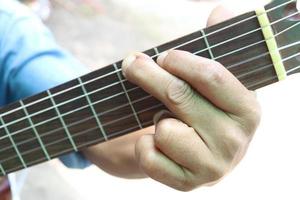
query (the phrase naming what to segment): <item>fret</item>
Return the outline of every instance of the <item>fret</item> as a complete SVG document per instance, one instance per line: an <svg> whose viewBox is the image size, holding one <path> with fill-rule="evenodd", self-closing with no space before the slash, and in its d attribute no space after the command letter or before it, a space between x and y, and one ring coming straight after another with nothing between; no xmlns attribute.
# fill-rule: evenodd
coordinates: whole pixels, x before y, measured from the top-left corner
<svg viewBox="0 0 300 200"><path fill-rule="evenodd" d="M164 107L163 108L159 108L155 109L150 112L140 112L146 108L149 108L162 103L155 98L144 91L144 90L140 88L136 89L136 90L128 92L128 96L129 95L138 114L138 116L142 123L145 122L152 120L154 115L160 110L158 109L168 109Z"/></svg>
<svg viewBox="0 0 300 200"><path fill-rule="evenodd" d="M105 68L96 71L96 75L95 74L87 75L81 78L83 82L96 78L95 76L101 76L105 73L110 73L111 75L99 80L96 80L92 83L85 84L86 91L89 93L89 96L96 112L99 113L99 119L100 119L109 139L111 133L118 131L123 128L124 129L132 126L139 125L137 119L133 114L134 113L122 85L123 81L122 82L119 77L120 76L122 80L122 73L112 73L116 71L114 65L110 65ZM108 126L104 126L104 125L115 119L121 118L128 115L132 115L127 119ZM91 93L100 88L104 88L101 92ZM128 82L126 81L124 82L126 91L133 89L126 88ZM155 53L155 52L147 50L148 54ZM116 62L117 67L121 65L121 60L117 64ZM114 109L118 107L120 108L118 110Z"/></svg>
<svg viewBox="0 0 300 200"><path fill-rule="evenodd" d="M216 60L222 64L232 73L249 89L253 90L271 83L275 82L277 81L272 78L277 74L272 66L272 61L268 49L265 44L263 35L260 30L260 26L255 14L255 12L250 12L238 17L239 19L233 19L233 21L220 24L207 28L205 32L211 48L211 50ZM248 18L252 16L255 16L246 22L248 23L240 23L225 29L222 28L245 17ZM261 81L257 84L257 76ZM215 33L213 33L218 30L222 30ZM252 31L257 29L259 31Z"/></svg>
<svg viewBox="0 0 300 200"><path fill-rule="evenodd" d="M0 164L0 168L1 176L5 176L6 174L6 172L3 167L1 163Z"/></svg>
<svg viewBox="0 0 300 200"><path fill-rule="evenodd" d="M22 164L24 168L27 168L27 166L17 146L17 145L13 139L11 134L10 133L8 129L5 125L5 122L2 116L0 116L0 121L2 125L3 123L6 134L6 137L7 135L11 143L12 144L15 151Z"/></svg>
<svg viewBox="0 0 300 200"><path fill-rule="evenodd" d="M244 23L235 25L235 26L228 28L216 33L217 34L209 34L220 27L210 27L206 29L207 40L210 41L211 48L215 57L218 57L222 55L235 50L242 47L248 46L259 41L264 40L260 31L252 31L260 28L257 18L253 18L253 19L247 21L246 27ZM221 25L217 25L220 26L224 26L223 24Z"/></svg>
<svg viewBox="0 0 300 200"><path fill-rule="evenodd" d="M205 33L205 30L202 29L201 32L203 36L205 42L209 52L210 56L211 59L215 60L215 58L212 52L212 49L211 48L208 40Z"/></svg>
<svg viewBox="0 0 300 200"><path fill-rule="evenodd" d="M155 55L159 56L158 55L160 54L158 49L159 48L155 47L153 49L155 53Z"/></svg>
<svg viewBox="0 0 300 200"><path fill-rule="evenodd" d="M47 160L51 160L51 158L47 151L47 150L40 136L39 135L37 130L27 110L25 105L21 99L20 101L21 107L22 107L24 111L28 118L29 124L30 122L31 127L34 132L37 139L40 145L41 146L44 153L47 159Z"/></svg>
<svg viewBox="0 0 300 200"><path fill-rule="evenodd" d="M66 137L66 133L63 126L58 117L55 109L53 106L52 101L48 97L48 92L44 92L27 99L23 100L24 104L26 105L26 109L38 133L45 145L47 150L48 154L51 155L60 151L67 147L72 147L68 139L65 141L56 145L50 145L48 144ZM28 138L35 138L34 134L33 136L27 136L18 140L24 141ZM37 152L35 150L34 157L41 157L43 155L36 156ZM33 157L32 154L29 155L30 156ZM33 102L38 102L34 104ZM27 127L30 128L30 125ZM26 145L29 146L29 144Z"/></svg>
<svg viewBox="0 0 300 200"><path fill-rule="evenodd" d="M130 106L138 124L141 129L143 128L136 112L134 107L133 106L130 98L125 87L125 86L122 81L123 81L121 77L120 72L117 72L117 74L119 80L122 86L122 87L127 99ZM118 68L116 64L113 64L114 67L116 71L118 71Z"/></svg>
<svg viewBox="0 0 300 200"><path fill-rule="evenodd" d="M164 44L157 47L158 52L162 52L167 51L171 49L175 49L187 51L193 53L197 52L197 51L201 50L201 52L197 53L196 54L196 55L204 57L209 58L210 55L208 51L202 34L201 31L197 31L188 35L175 40L169 42Z"/></svg>
<svg viewBox="0 0 300 200"><path fill-rule="evenodd" d="M92 103L88 93L85 88L84 84L79 76L78 80L81 86L85 96L86 96L87 102L88 100L88 105L89 105L92 111L96 121L100 130L102 135L103 135L104 139L106 140L108 139L105 131L99 119Z"/></svg>
<svg viewBox="0 0 300 200"><path fill-rule="evenodd" d="M131 106L127 106L120 108L117 110L111 110L101 115L101 118L103 122L103 126L107 132L108 136L109 139L112 133L120 131L120 130L129 128L135 126L136 124L138 125L130 107Z"/></svg>
<svg viewBox="0 0 300 200"><path fill-rule="evenodd" d="M99 129L97 132L96 130L88 132L84 135L80 135L79 137L73 137L78 133L88 129L95 126L99 127L95 118L95 115L90 108L89 102L87 101L86 96L83 92L82 88L78 86L78 88L67 91L67 95L60 94L55 97L55 101L60 106L57 106L60 111L61 115L64 119L65 123L68 127L70 133L76 145L79 146L89 140L96 140L99 136ZM126 97L118 80L116 73L110 73L114 70L111 66L105 72L111 74L107 76L104 75L102 70L97 71L98 75L104 78L98 79L94 76L84 76L80 78L84 86L86 92L98 118L102 125L106 122L101 118L101 113L104 112L110 106L116 107L119 102L118 100L122 100L120 102L128 103ZM67 87L72 87L75 85L80 85L79 80L73 80ZM52 89L54 93L59 92L66 88L62 88L56 89ZM103 129L108 138L109 132L104 128ZM116 103L111 103L112 100L117 100ZM90 82L92 77L93 82ZM122 113L118 114L122 116Z"/></svg>
<svg viewBox="0 0 300 200"><path fill-rule="evenodd" d="M64 119L61 116L61 114L59 110L56 106L56 104L53 98L52 99L52 95L50 91L51 90L47 90L48 96L49 96L54 108L55 108L56 112L57 112L57 116L59 117L61 124L62 124L67 135L71 144L72 144L74 150L77 151L78 151L78 150L71 135L67 126L65 123Z"/></svg>

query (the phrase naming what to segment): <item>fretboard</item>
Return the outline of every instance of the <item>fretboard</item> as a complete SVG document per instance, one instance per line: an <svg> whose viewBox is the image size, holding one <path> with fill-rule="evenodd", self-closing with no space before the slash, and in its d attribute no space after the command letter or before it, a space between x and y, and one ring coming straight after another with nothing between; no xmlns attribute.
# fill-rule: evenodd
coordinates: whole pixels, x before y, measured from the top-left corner
<svg viewBox="0 0 300 200"><path fill-rule="evenodd" d="M121 73L121 61L115 63L36 95L8 105L0 110L0 171L2 175L43 162L73 151L77 151L85 147L106 141L142 128L152 125L154 114L163 109L167 109L163 104L137 86L127 81ZM179 49L188 51L200 56L209 58L220 62L231 72L251 91L278 81L269 53L256 16L255 12L250 12L228 21L196 32L146 51L145 52L155 60L158 54L170 49Z"/></svg>

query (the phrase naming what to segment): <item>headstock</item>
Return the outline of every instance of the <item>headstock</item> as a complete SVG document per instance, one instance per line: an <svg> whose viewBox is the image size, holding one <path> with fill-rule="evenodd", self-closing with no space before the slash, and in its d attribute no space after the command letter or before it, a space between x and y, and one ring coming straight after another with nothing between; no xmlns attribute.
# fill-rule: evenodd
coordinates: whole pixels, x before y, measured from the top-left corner
<svg viewBox="0 0 300 200"><path fill-rule="evenodd" d="M300 72L300 16L298 8L300 8L300 0L274 0L265 7L267 11L273 8L277 8L268 12L268 17L270 18L278 46L288 75Z"/></svg>

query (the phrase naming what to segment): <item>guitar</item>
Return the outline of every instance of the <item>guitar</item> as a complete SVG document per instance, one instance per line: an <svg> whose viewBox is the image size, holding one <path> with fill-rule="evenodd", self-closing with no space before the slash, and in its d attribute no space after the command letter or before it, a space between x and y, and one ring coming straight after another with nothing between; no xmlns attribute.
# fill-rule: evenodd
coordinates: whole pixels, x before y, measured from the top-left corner
<svg viewBox="0 0 300 200"><path fill-rule="evenodd" d="M153 125L153 117L155 113L166 108L163 104L137 86L127 81L121 73L121 66L122 60L110 65L28 98L10 104L0 109L0 176L40 163L88 146L107 141L139 129ZM263 8L239 16L214 26L203 29L162 45L155 47L144 52L156 60L159 54L167 50L176 49L188 51L194 54L212 59L221 63L231 72L251 91L279 81L291 75L300 71L300 54L299 50L300 38L300 29L299 12L296 7L296 0L275 0Z"/></svg>
<svg viewBox="0 0 300 200"><path fill-rule="evenodd" d="M0 178L0 200L10 200L11 198L9 183L7 179L5 178Z"/></svg>

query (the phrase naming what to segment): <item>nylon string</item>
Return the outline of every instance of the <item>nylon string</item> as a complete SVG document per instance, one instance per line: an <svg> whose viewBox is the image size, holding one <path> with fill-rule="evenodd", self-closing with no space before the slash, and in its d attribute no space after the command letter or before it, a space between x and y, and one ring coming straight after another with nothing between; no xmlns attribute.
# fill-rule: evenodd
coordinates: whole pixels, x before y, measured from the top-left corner
<svg viewBox="0 0 300 200"><path fill-rule="evenodd" d="M298 23L295 24L289 27L283 31L277 34L276 35L275 37L281 34L282 33L287 31L294 27L295 27L300 24ZM284 59L282 60L284 61L288 60L295 57L295 56L299 56L299 53L295 54ZM288 48L296 45L300 43L298 42L284 46L285 47L280 49ZM293 71L300 68L300 66L297 67L286 72L288 73L288 74ZM4 137L1 137L0 140L4 139ZM158 107L162 105L162 104L158 105L156 106ZM137 89L138 87L134 88L132 89ZM39 148L35 148L35 150L37 149L41 149ZM50 144L46 144L45 146L49 145ZM4 127L4 125L1 127L0 128ZM64 138L64 140L66 139L68 138ZM209 35L208 33L206 36ZM125 79L123 82L126 81ZM150 97L150 96L151 95L147 96ZM12 134L9 135L12 136ZM16 144L19 145L19 144L20 143ZM3 151L2 149L1 153ZM198 52L194 53L195 54ZM117 70L120 71L122 70ZM7 158L10 159L12 158ZM176 46L175 48L177 48ZM57 93L56 95L58 95ZM128 105L127 103L126 105ZM107 112L109 112L108 110ZM132 116L131 114L130 116ZM113 121L112 123L114 123ZM42 134L41 136L43 136ZM7 137L9 137L8 135ZM24 153L26 153L25 151ZM0 162L2 162L1 160ZM126 119L126 116L125 117Z"/></svg>

